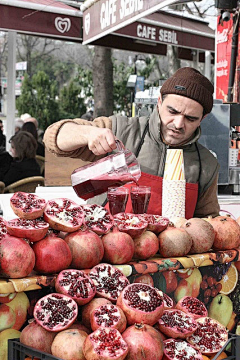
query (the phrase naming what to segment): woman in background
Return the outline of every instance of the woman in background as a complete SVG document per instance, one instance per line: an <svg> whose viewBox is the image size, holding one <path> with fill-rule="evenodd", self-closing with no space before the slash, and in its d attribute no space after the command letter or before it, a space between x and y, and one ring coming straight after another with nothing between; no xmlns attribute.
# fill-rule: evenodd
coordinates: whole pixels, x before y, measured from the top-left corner
<svg viewBox="0 0 240 360"><path fill-rule="evenodd" d="M4 182L6 187L7 186L19 180L23 179L27 177L36 176L40 176L40 168L35 158L37 146L37 142L33 135L28 132L21 130L16 134L9 140L11 147L10 151L12 155L12 161L10 165L9 169L0 180Z"/></svg>
<svg viewBox="0 0 240 360"><path fill-rule="evenodd" d="M38 135L36 127L34 123L29 121L24 123L21 129L22 131L26 131L32 134L36 140L37 142L37 147L36 154L44 157L45 155L45 150L44 145L40 142L38 140Z"/></svg>

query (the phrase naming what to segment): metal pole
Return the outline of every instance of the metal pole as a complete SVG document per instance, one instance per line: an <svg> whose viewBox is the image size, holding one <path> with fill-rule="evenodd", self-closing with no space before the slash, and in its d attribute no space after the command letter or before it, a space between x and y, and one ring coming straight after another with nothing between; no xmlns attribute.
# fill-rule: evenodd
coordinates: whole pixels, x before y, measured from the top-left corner
<svg viewBox="0 0 240 360"><path fill-rule="evenodd" d="M14 31L9 31L8 34L8 57L7 66L8 70L7 79L7 101L6 134L6 150L9 151L10 147L9 140L14 133L15 113L15 95L16 67L16 37L17 33Z"/></svg>
<svg viewBox="0 0 240 360"><path fill-rule="evenodd" d="M205 75L210 81L211 79L211 52L209 51L205 51Z"/></svg>

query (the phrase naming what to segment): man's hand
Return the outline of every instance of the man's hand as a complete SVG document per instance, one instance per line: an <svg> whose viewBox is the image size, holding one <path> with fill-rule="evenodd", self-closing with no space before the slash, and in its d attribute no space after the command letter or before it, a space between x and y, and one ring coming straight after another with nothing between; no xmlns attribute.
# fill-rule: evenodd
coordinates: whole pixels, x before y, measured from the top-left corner
<svg viewBox="0 0 240 360"><path fill-rule="evenodd" d="M94 127L92 126L89 130L89 131L88 135L84 135L87 140L88 144L88 148L96 155L102 155L111 152L115 149L116 149L116 143L115 141L116 139L111 130L106 128L100 128Z"/></svg>

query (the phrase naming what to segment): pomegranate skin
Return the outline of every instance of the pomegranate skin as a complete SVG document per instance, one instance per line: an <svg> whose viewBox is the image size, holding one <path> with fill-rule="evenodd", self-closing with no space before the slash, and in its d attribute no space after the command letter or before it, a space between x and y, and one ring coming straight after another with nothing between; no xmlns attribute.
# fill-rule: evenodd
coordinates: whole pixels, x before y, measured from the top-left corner
<svg viewBox="0 0 240 360"><path fill-rule="evenodd" d="M186 296L183 297L183 298L178 301L175 307L175 308L180 310L186 313L191 316L195 319L202 317L206 317L208 314L207 308L205 306L200 300L194 297Z"/></svg>
<svg viewBox="0 0 240 360"><path fill-rule="evenodd" d="M191 248L192 244L192 239L190 235L188 234L186 230L178 228L172 227L168 227L168 228L161 232L158 237L159 241L159 254L165 258L170 257L184 256L188 254Z"/></svg>
<svg viewBox="0 0 240 360"><path fill-rule="evenodd" d="M104 248L104 252L103 261L107 262L111 264L125 264L131 261L134 253L134 242L131 236L126 233L120 232L117 227L114 227L112 232L110 232L102 237L103 246Z"/></svg>
<svg viewBox="0 0 240 360"><path fill-rule="evenodd" d="M144 324L135 324L130 326L123 332L122 336L128 345L129 350L128 354L125 359L128 360L161 360L163 356L163 344L160 333L151 326Z"/></svg>
<svg viewBox="0 0 240 360"><path fill-rule="evenodd" d="M28 242L23 239L19 238L7 234L1 239L0 254L0 276L8 278L20 278L28 276L32 271L34 267L35 263L35 255L31 247Z"/></svg>
<svg viewBox="0 0 240 360"><path fill-rule="evenodd" d="M117 305L122 309L125 314L127 319L128 325L132 325L136 323L142 323L150 325L154 325L157 321L162 316L164 309L164 305L163 298L158 291L158 290L147 284L133 283L134 284L127 285L120 294L117 300Z"/></svg>
<svg viewBox="0 0 240 360"><path fill-rule="evenodd" d="M74 232L67 235L64 240L68 245L70 249L72 256L71 267L77 269L89 269L100 263L103 257L104 253L104 249L103 244L101 238L97 234L90 230L86 229L84 230L79 230Z"/></svg>
<svg viewBox="0 0 240 360"><path fill-rule="evenodd" d="M109 327L117 329L121 334L126 328L127 324L127 322L126 318L121 308L113 304L104 304L106 305L102 305L91 312L90 320L91 322L91 327L93 331L94 331L100 327Z"/></svg>
<svg viewBox="0 0 240 360"><path fill-rule="evenodd" d="M52 355L65 360L85 360L85 358L83 354L83 344L88 335L85 331L80 330L76 329L68 329L63 331L62 331L57 334L52 344L51 349Z"/></svg>
<svg viewBox="0 0 240 360"><path fill-rule="evenodd" d="M133 255L135 259L144 260L145 260L153 256L158 252L159 248L159 243L158 238L154 232L147 230L144 232L139 236L135 238L134 239L134 255Z"/></svg>
<svg viewBox="0 0 240 360"><path fill-rule="evenodd" d="M180 227L184 229L188 232L192 239L192 246L189 253L194 254L203 253L209 251L212 247L214 241L215 233L213 226L208 222L203 219L199 218L192 218L188 220Z"/></svg>
<svg viewBox="0 0 240 360"><path fill-rule="evenodd" d="M71 252L66 242L62 239L56 236L47 235L45 238L33 244L32 247L36 257L36 262L34 268L36 272L44 274L51 274L60 272L64 269L68 268L71 262L72 258Z"/></svg>
<svg viewBox="0 0 240 360"><path fill-rule="evenodd" d="M32 347L35 349L51 354L51 346L54 339L56 335L57 334L46 330L34 320L28 324L21 332L20 338L20 342L25 345Z"/></svg>
<svg viewBox="0 0 240 360"><path fill-rule="evenodd" d="M218 216L214 218L208 218L207 220L213 227L215 231L215 236L214 240L213 247L216 250L229 250L240 247L240 227L236 220L235 220L230 217L222 216Z"/></svg>

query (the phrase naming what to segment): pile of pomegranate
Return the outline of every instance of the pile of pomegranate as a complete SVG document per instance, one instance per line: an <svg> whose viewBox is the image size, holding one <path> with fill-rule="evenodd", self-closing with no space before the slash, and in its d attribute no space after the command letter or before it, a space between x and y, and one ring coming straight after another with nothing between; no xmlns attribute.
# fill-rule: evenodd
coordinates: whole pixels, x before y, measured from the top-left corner
<svg viewBox="0 0 240 360"><path fill-rule="evenodd" d="M206 252L211 249L222 250L237 248L240 244L240 227L237 221L229 217L219 216L215 218L202 219L196 218L188 219L174 219L176 225L168 219L159 215L122 213L113 216L104 208L98 205L79 205L68 198L58 198L46 201L35 194L17 192L10 198L10 204L17 218L7 221L1 218L0 234L1 238L1 248L0 252L1 264L0 276L12 278L21 278L30 274L33 270L41 274L53 274L69 268L81 270L89 269L102 262L118 265L125 264L133 260L146 260L156 255L166 258Z"/></svg>
<svg viewBox="0 0 240 360"><path fill-rule="evenodd" d="M116 265L126 264L132 260L147 260L156 255L165 258L206 252L212 249L221 250L237 248L240 244L240 227L238 222L228 217L219 216L213 219L175 219L170 220L159 215L122 213L113 216L104 208L98 205L80 205L67 198L53 199L47 202L36 195L17 191L9 201L17 218L7 221L0 217L0 276L7 278L23 278L32 274L56 274L55 291L37 300L33 312L33 318L21 332L20 341L26 345L64 360L102 360L117 359L156 360L179 359L186 360L203 359L202 354L210 355L215 354L222 348L228 338L226 327L209 316L205 303L197 298L200 293L194 293L196 287L200 290L205 280L199 275L199 286L192 286L191 281L179 272L183 285L173 288L173 284L166 278L166 293L161 291L146 277L136 279L135 283L130 284L129 280ZM188 296L183 296L183 289L191 288L192 293ZM173 299L166 294L174 293Z"/></svg>

